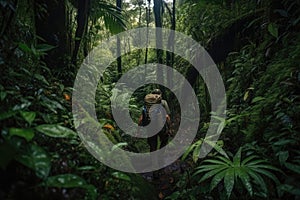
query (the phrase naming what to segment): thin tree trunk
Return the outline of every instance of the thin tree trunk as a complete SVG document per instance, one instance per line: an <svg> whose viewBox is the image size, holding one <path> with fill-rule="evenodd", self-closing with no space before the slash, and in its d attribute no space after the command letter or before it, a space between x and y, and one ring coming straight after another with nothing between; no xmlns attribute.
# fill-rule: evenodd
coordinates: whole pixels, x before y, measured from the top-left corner
<svg viewBox="0 0 300 200"><path fill-rule="evenodd" d="M166 54L166 62L167 66L172 67L173 69L174 59L174 36L175 38L174 32L171 32L168 39L168 49L172 50L170 51L172 52L168 51ZM175 6L176 0L173 0L172 12L171 10L165 2L165 5L169 13L171 22L171 30L173 30L175 31L176 26ZM167 80L169 85L172 86L173 82L172 80L173 76L173 75L172 71L167 71L169 72L167 75Z"/></svg>
<svg viewBox="0 0 300 200"><path fill-rule="evenodd" d="M121 38L117 37L117 53L119 56L117 59L117 63L118 77L120 78L122 75L122 66L121 51L121 44L120 39ZM121 12L122 8L122 0L116 0L116 5L119 11Z"/></svg>
<svg viewBox="0 0 300 200"><path fill-rule="evenodd" d="M85 34L85 32L88 20L88 10L90 2L90 0L84 0L86 1L80 0L78 0L78 5L77 24L77 28L75 34L75 44L72 57L72 64L76 65L77 63L77 58L79 51L81 42Z"/></svg>
<svg viewBox="0 0 300 200"><path fill-rule="evenodd" d="M140 29L141 25L142 10L142 6L140 3L139 5L139 15L138 26ZM140 65L140 61L142 52L142 49L139 49L138 52L138 56L137 63L138 67ZM142 40L141 35L141 31L139 31L139 42L140 44Z"/></svg>
<svg viewBox="0 0 300 200"><path fill-rule="evenodd" d="M148 0L148 5L146 9L146 22L147 26L146 24L147 28L146 39L146 43L145 58L144 63L147 64L148 54L148 47L149 37L149 33L148 28L149 28L150 12L150 0ZM145 74L146 76L146 72L145 70Z"/></svg>
<svg viewBox="0 0 300 200"><path fill-rule="evenodd" d="M159 64L163 64L163 58L162 43L163 45L162 36L162 29L161 31L162 25L162 20L163 8L163 4L162 0L155 0L154 3L154 14L155 18L156 34L156 45L157 61ZM162 69L158 64L157 69L157 79L159 82L163 82L163 71Z"/></svg>

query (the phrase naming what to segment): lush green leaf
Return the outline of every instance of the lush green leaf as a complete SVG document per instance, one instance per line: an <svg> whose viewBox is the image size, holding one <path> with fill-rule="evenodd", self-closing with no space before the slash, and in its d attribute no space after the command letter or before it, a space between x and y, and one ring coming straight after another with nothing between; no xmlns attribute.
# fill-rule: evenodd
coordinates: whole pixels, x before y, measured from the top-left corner
<svg viewBox="0 0 300 200"><path fill-rule="evenodd" d="M27 140L28 142L31 141L35 134L34 135L34 131L33 129L29 129L15 128L10 128L9 131L9 135L12 136L18 136L23 138Z"/></svg>
<svg viewBox="0 0 300 200"><path fill-rule="evenodd" d="M288 162L284 163L285 166L292 171L296 172L296 173L300 174L300 165L298 165Z"/></svg>
<svg viewBox="0 0 300 200"><path fill-rule="evenodd" d="M116 178L127 181L130 181L131 180L130 176L129 176L126 174L122 172L120 172L116 171L118 172L113 172L112 175L113 176Z"/></svg>
<svg viewBox="0 0 300 200"><path fill-rule="evenodd" d="M227 170L224 178L224 184L226 192L226 193L228 197L229 198L233 189L234 184L235 180L235 171L232 167L232 169Z"/></svg>
<svg viewBox="0 0 300 200"><path fill-rule="evenodd" d="M46 178L49 174L51 167L51 163L50 158L45 150L41 147L37 145L33 144L30 144L26 146L25 150L21 152L17 155L15 159L19 162L28 167L34 170L37 176L41 178Z"/></svg>
<svg viewBox="0 0 300 200"><path fill-rule="evenodd" d="M31 126L31 124L34 120L36 116L36 113L34 112L20 111L21 116L27 121L25 122L28 122Z"/></svg>
<svg viewBox="0 0 300 200"><path fill-rule="evenodd" d="M98 196L96 187L93 185L87 184L85 180L82 178L74 174L63 174L59 175L53 176L47 178L42 184L44 186L50 187L67 188L75 188L77 187L86 189L87 193L87 199L91 199L92 200L97 199Z"/></svg>
<svg viewBox="0 0 300 200"><path fill-rule="evenodd" d="M60 126L62 125L54 124L43 124L45 125L40 125L36 127L36 130L48 136L58 138L72 138L77 136L76 132L66 127Z"/></svg>
<svg viewBox="0 0 300 200"><path fill-rule="evenodd" d="M212 179L210 185L210 190L212 191L225 176L227 172L225 169L224 171L218 172Z"/></svg>

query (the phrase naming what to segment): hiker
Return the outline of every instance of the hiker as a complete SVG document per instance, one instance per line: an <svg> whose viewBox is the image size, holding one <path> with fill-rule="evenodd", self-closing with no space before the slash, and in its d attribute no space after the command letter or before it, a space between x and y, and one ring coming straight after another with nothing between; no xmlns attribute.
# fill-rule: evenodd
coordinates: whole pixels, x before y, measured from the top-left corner
<svg viewBox="0 0 300 200"><path fill-rule="evenodd" d="M156 103L153 99L153 104L161 104L164 108L166 112L166 122L163 127L159 132L159 133L147 138L147 142L150 147L150 152L156 151L157 149L157 140L159 135L160 141L160 148L164 147L167 144L169 136L168 133L170 124L170 110L168 104L166 100L162 99L162 93L160 89L154 89L151 93L151 94L146 95L145 100L146 101L147 96L152 97L158 99ZM149 111L144 110L147 109L147 106L144 106L142 115L140 116L138 124L141 126L145 126L150 123L150 120L148 120L149 116ZM148 111L148 115L147 113Z"/></svg>

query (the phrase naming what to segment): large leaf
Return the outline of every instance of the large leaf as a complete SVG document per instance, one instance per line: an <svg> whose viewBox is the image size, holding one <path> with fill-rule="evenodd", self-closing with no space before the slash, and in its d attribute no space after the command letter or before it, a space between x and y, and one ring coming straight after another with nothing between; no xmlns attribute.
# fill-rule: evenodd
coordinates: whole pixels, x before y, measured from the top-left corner
<svg viewBox="0 0 300 200"><path fill-rule="evenodd" d="M29 123L31 126L31 124L34 120L36 116L36 113L34 112L20 111L21 116L25 119L25 121Z"/></svg>
<svg viewBox="0 0 300 200"><path fill-rule="evenodd" d="M242 182L244 185L244 186L252 197L253 194L253 191L251 181L250 183L250 178L248 174L248 171L243 168L244 167L239 167L239 169L235 171L237 175L242 181Z"/></svg>
<svg viewBox="0 0 300 200"><path fill-rule="evenodd" d="M45 125L40 125L36 127L36 130L48 136L58 138L72 138L77 136L76 132L66 127L60 126L62 125L54 124L55 125L49 124L43 124Z"/></svg>
<svg viewBox="0 0 300 200"><path fill-rule="evenodd" d="M215 175L212 179L210 186L210 190L212 191L225 176L225 175L227 172L227 170L223 170L225 171L222 171Z"/></svg>
<svg viewBox="0 0 300 200"><path fill-rule="evenodd" d="M268 177L273 180L276 184L279 184L279 181L275 175L267 170L258 168L252 168L252 170L256 172L264 175Z"/></svg>
<svg viewBox="0 0 300 200"><path fill-rule="evenodd" d="M47 178L42 184L44 186L50 187L67 188L75 188L77 187L86 189L87 193L87 199L91 199L92 200L97 199L98 193L97 195L97 190L95 186L90 184L87 184L85 180L82 178L74 174L63 174L59 175L53 176Z"/></svg>
<svg viewBox="0 0 300 200"><path fill-rule="evenodd" d="M236 166L240 166L241 162L241 154L242 148L240 147L238 151L234 157L233 158L233 165Z"/></svg>
<svg viewBox="0 0 300 200"><path fill-rule="evenodd" d="M217 168L206 173L199 181L199 183L202 182L207 179L212 177L213 176L214 176L224 170L225 172L226 170L224 169L228 168L226 166L224 167Z"/></svg>
<svg viewBox="0 0 300 200"><path fill-rule="evenodd" d="M33 129L29 129L15 128L10 128L9 131L9 135L12 136L18 136L26 139L28 142L31 141L34 136L34 131Z"/></svg>
<svg viewBox="0 0 300 200"><path fill-rule="evenodd" d="M113 176L116 178L127 181L130 181L131 180L129 176L127 174L120 172L116 171L118 172L113 172L112 175Z"/></svg>
<svg viewBox="0 0 300 200"><path fill-rule="evenodd" d="M29 144L31 145L26 146L25 150L21 152L17 155L15 159L19 162L28 167L34 170L37 176L41 178L46 178L49 174L51 167L51 162L50 158L47 153L43 148L39 146L34 144Z"/></svg>
<svg viewBox="0 0 300 200"><path fill-rule="evenodd" d="M44 182L43 185L50 187L67 188L81 187L86 184L86 181L82 178L76 175L72 174L62 174L60 175L52 176L47 178Z"/></svg>
<svg viewBox="0 0 300 200"><path fill-rule="evenodd" d="M300 174L300 165L297 165L292 163L287 162L285 163L285 167L286 167L292 171L296 172L296 173Z"/></svg>
<svg viewBox="0 0 300 200"><path fill-rule="evenodd" d="M254 155L250 155L252 156L249 156L246 158L241 162L241 166L245 165L252 160L256 158L258 158L258 156Z"/></svg>
<svg viewBox="0 0 300 200"><path fill-rule="evenodd" d="M265 182L261 176L260 174L256 173L251 170L248 170L248 173L250 176L251 177L254 179L257 184L258 184L265 194L268 192L267 187Z"/></svg>
<svg viewBox="0 0 300 200"><path fill-rule="evenodd" d="M231 194L234 184L235 180L235 172L234 168L232 168L228 170L227 171L224 178L224 183L227 196L229 198Z"/></svg>

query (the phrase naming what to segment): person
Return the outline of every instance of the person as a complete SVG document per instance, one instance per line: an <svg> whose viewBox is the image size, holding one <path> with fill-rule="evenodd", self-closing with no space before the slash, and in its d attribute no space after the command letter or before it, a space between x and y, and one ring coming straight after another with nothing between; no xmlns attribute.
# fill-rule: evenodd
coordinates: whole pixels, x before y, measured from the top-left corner
<svg viewBox="0 0 300 200"><path fill-rule="evenodd" d="M166 112L166 123L162 129L162 130L159 131L159 133L147 138L147 142L150 148L150 152L156 151L157 150L158 138L159 136L160 142L160 148L164 147L167 143L169 138L168 131L169 127L171 123L170 116L170 110L168 104L166 100L162 99L161 102L161 104L164 108ZM162 95L162 93L160 89L155 89L150 93L153 94ZM139 119L139 125L141 124L143 119L143 115L141 115Z"/></svg>

